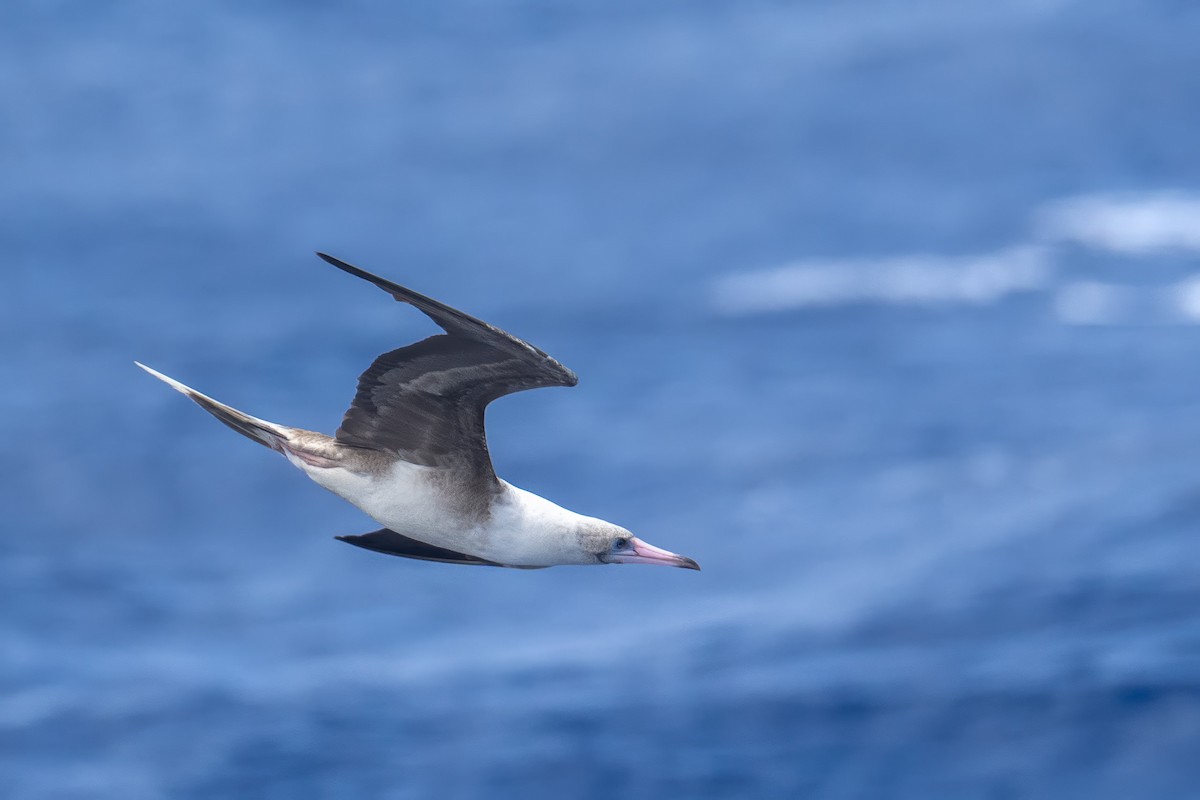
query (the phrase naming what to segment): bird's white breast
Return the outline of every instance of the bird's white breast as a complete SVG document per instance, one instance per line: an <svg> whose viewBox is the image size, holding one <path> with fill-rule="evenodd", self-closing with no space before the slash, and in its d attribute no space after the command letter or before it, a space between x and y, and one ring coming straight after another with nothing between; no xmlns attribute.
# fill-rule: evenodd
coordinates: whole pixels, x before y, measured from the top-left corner
<svg viewBox="0 0 1200 800"><path fill-rule="evenodd" d="M484 546L493 554L485 557L500 563L515 565L543 565L581 563L575 531L586 518L537 495L502 481L503 491L493 504L487 528L483 533Z"/></svg>
<svg viewBox="0 0 1200 800"><path fill-rule="evenodd" d="M291 459L318 484L353 504L386 528L431 544L505 564L535 566L577 562L579 558L573 531L585 518L537 495L501 481L501 488L483 517L464 514L449 489L454 484L441 469L397 461L381 474L357 473L340 467L328 468L314 467L296 459Z"/></svg>

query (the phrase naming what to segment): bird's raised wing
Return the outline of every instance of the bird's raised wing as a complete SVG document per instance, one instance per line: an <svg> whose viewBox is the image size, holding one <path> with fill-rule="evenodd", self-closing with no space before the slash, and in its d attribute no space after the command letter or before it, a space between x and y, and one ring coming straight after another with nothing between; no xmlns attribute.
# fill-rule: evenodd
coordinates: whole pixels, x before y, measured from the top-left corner
<svg viewBox="0 0 1200 800"><path fill-rule="evenodd" d="M410 463L462 470L479 480L496 481L487 449L484 422L485 406L496 398L519 391L548 386L574 386L578 380L575 374L539 349L481 320L320 252L319 257L342 270L375 284L398 300L417 307L446 332L380 356L359 378L357 393L335 436L339 444L388 452Z"/></svg>

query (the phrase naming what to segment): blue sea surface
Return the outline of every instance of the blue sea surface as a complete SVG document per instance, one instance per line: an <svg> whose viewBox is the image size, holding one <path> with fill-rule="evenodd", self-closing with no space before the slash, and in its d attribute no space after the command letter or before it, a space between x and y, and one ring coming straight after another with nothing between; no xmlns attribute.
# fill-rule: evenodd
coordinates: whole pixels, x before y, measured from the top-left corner
<svg viewBox="0 0 1200 800"><path fill-rule="evenodd" d="M0 435L4 439L0 507L0 795L7 798L723 798L1184 799L1200 796L1200 4L1166 0L742 2L296 2L14 1L0 6ZM703 572L625 566L524 571L460 567L386 558L333 540L379 526L132 366L136 358L252 415L332 433L372 358L435 330L425 317L315 259L323 249L524 336L580 374L580 385L500 399L487 419L494 463L508 481L699 560Z"/></svg>

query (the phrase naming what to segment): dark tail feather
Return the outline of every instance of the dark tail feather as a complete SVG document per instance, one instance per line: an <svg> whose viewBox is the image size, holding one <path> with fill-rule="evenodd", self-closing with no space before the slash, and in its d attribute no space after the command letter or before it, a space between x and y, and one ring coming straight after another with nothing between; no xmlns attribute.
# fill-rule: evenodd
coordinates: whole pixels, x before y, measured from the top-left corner
<svg viewBox="0 0 1200 800"><path fill-rule="evenodd" d="M283 445L290 439L286 428L248 415L213 399L140 363L134 362L141 368L191 399L228 427L261 444L279 452L283 452Z"/></svg>
<svg viewBox="0 0 1200 800"><path fill-rule="evenodd" d="M190 395L194 401L228 427L258 442L275 450L279 450L280 437L264 425L252 421L253 419L230 409L202 395Z"/></svg>

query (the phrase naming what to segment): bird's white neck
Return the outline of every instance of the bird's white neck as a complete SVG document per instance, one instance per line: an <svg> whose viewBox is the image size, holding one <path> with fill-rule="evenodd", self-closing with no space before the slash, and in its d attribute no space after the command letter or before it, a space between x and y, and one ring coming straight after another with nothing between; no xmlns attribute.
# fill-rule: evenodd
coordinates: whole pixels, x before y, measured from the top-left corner
<svg viewBox="0 0 1200 800"><path fill-rule="evenodd" d="M483 557L500 563L518 566L542 566L571 563L595 563L580 554L576 532L591 519L571 511L531 492L501 481L502 490L493 502L489 519L479 532L479 544Z"/></svg>

